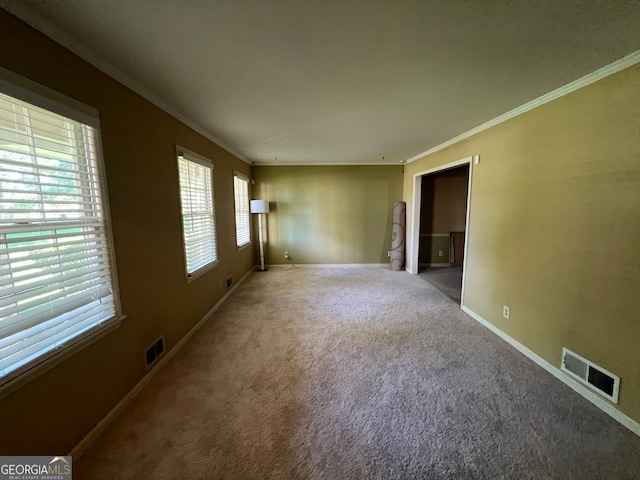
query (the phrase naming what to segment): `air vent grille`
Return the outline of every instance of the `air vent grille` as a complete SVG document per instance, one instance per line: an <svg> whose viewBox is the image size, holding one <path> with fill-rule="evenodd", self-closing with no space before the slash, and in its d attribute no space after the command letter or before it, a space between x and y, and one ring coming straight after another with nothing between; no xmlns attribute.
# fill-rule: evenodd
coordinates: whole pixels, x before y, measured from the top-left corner
<svg viewBox="0 0 640 480"><path fill-rule="evenodd" d="M570 355L564 355L564 365L566 369L578 376L582 378L586 378L588 368L588 364L577 358Z"/></svg>
<svg viewBox="0 0 640 480"><path fill-rule="evenodd" d="M563 347L563 352L561 369L615 403L618 403L618 397L620 381L619 377L596 365L592 362Z"/></svg>
<svg viewBox="0 0 640 480"><path fill-rule="evenodd" d="M590 366L589 369L588 379L587 380L590 384L606 393L607 395L612 396L614 391L615 380L611 376L600 371Z"/></svg>
<svg viewBox="0 0 640 480"><path fill-rule="evenodd" d="M154 363L159 356L163 353L164 349L164 341L162 336L158 340L145 351L146 363L147 367Z"/></svg>

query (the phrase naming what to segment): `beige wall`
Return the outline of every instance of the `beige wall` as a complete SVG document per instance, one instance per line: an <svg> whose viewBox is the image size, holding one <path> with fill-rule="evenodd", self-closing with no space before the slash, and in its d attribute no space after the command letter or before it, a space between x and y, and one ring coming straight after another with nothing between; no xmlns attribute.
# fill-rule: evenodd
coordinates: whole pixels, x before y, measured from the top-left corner
<svg viewBox="0 0 640 480"><path fill-rule="evenodd" d="M402 200L402 166L280 166L280 167L254 167L255 197L270 201L271 212L268 216L268 241L266 247L266 263L271 264L295 264L388 263L387 251L391 248L392 203ZM284 258L284 251L290 252L290 261Z"/></svg>
<svg viewBox="0 0 640 480"><path fill-rule="evenodd" d="M411 218L414 174L472 155L480 155L481 163L473 166L465 298L466 306L556 366L560 366L561 350L563 345L622 377L618 409L640 423L640 323L638 315L638 297L640 290L640 134L640 65L636 65L408 165L404 178L404 197L408 204L407 217ZM510 306L511 320L502 319L502 305Z"/></svg>
<svg viewBox="0 0 640 480"><path fill-rule="evenodd" d="M128 316L121 327L0 401L0 454L44 455L67 452L123 398L145 374L144 350L163 333L169 350L227 293L219 282L231 274L237 282L255 263L253 248L236 252L233 195L233 169L250 175L250 167L159 109L0 9L0 65L98 109L101 115L102 137L123 313ZM213 160L218 246L220 265L188 285L185 280L177 170L174 144L178 144Z"/></svg>
<svg viewBox="0 0 640 480"><path fill-rule="evenodd" d="M447 233L465 230L468 181L468 167L465 166L424 176L422 182L422 203L420 233Z"/></svg>
<svg viewBox="0 0 640 480"><path fill-rule="evenodd" d="M424 234L420 236L419 259L419 267L434 266L440 267L444 264L450 265L450 236ZM443 255L439 255L441 251Z"/></svg>
<svg viewBox="0 0 640 480"><path fill-rule="evenodd" d="M419 264L434 264L449 263L450 255L450 239L448 235L452 232L465 232L469 166L464 166L423 176L422 179L420 221L420 241Z"/></svg>

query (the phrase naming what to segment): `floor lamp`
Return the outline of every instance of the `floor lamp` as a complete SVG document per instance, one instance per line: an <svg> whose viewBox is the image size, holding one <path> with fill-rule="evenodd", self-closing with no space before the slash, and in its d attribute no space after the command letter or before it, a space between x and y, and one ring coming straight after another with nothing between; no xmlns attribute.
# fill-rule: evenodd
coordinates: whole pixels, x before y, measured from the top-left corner
<svg viewBox="0 0 640 480"><path fill-rule="evenodd" d="M250 210L252 214L258 214L259 234L260 256L261 261L261 265L259 271L268 271L265 267L264 256L263 230L262 219L262 214L265 214L269 212L269 202L265 200L250 200Z"/></svg>

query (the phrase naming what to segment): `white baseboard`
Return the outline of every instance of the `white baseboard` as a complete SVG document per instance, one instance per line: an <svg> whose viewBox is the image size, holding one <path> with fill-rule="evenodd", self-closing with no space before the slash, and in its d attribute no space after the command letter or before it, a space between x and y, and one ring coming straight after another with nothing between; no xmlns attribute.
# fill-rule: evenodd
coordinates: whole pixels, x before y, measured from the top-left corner
<svg viewBox="0 0 640 480"><path fill-rule="evenodd" d="M640 437L640 424L623 413L606 400L582 385L575 381L568 375L564 374L561 370L550 363L479 315L467 307L462 305L461 309L467 314L511 345L531 360L546 370L551 374L620 423Z"/></svg>
<svg viewBox="0 0 640 480"><path fill-rule="evenodd" d="M256 269L252 268L234 285L230 289L176 345L159 359L157 365L146 374L122 400L90 431L71 451L68 455L73 457L74 461L82 455L117 417L176 354L230 296L246 279Z"/></svg>
<svg viewBox="0 0 640 480"><path fill-rule="evenodd" d="M266 266L267 268L274 267L284 267L307 268L377 268L386 267L390 268L390 264L384 263L374 263L352 264L296 264L292 263L290 264L271 264Z"/></svg>

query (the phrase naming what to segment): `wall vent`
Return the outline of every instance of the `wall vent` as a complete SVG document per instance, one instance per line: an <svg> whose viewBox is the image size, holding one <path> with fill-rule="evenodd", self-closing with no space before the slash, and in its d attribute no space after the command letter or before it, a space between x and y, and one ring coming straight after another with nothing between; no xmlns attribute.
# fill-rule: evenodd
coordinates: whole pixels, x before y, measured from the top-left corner
<svg viewBox="0 0 640 480"><path fill-rule="evenodd" d="M562 370L588 386L616 404L618 403L618 397L620 381L619 377L596 365L592 362L563 347L561 371Z"/></svg>
<svg viewBox="0 0 640 480"><path fill-rule="evenodd" d="M161 337L145 351L146 356L146 364L148 368L160 355L164 350L164 342L163 337Z"/></svg>

